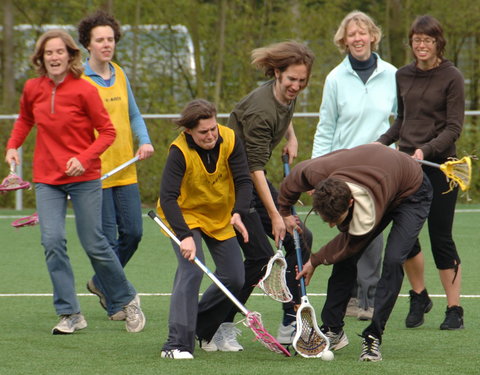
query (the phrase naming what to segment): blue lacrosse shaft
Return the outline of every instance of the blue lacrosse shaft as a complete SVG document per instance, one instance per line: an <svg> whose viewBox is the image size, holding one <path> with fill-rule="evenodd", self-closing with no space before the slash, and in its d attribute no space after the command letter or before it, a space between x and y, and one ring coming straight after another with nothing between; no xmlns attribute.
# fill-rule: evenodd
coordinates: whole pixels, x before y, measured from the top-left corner
<svg viewBox="0 0 480 375"><path fill-rule="evenodd" d="M303 261L302 257L301 250L300 238L298 232L294 228L293 235L296 254L298 271L301 272L303 268ZM284 177L288 176L290 172L289 162L289 158L288 154L282 155L282 159L284 171ZM307 295L306 290L305 284L304 277L301 277L300 282L301 291L302 297ZM294 206L292 206L291 211L293 215L296 215L296 210Z"/></svg>

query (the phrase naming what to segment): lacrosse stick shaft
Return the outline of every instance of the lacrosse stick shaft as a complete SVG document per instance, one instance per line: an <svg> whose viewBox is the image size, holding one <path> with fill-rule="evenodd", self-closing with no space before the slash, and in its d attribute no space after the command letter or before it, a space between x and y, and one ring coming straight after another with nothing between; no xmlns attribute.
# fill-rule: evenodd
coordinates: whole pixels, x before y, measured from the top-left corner
<svg viewBox="0 0 480 375"><path fill-rule="evenodd" d="M432 167L441 168L441 165L439 164L424 160L416 159L415 160L421 164L422 164Z"/></svg>
<svg viewBox="0 0 480 375"><path fill-rule="evenodd" d="M246 308L223 284L199 259L195 257L194 261L197 266L216 284L218 288L222 290L226 295L241 311L244 315L248 315L249 312ZM180 246L180 242L173 232L170 229L156 214L152 209L148 214L168 235L178 246Z"/></svg>
<svg viewBox="0 0 480 375"><path fill-rule="evenodd" d="M138 155L133 158L122 164L110 171L104 174L101 178L102 181L110 177L114 174L125 168L139 160L139 156Z"/></svg>
<svg viewBox="0 0 480 375"><path fill-rule="evenodd" d="M301 247L300 238L297 230L294 228L293 233L294 243L296 252L298 272L301 272L303 268L303 261L301 251ZM284 176L286 177L290 173L290 169L288 161L288 154L283 154L282 158L284 170ZM301 293L303 297L306 295L306 290L304 278L302 277L300 280ZM291 208L292 215L296 215L296 210L293 205Z"/></svg>

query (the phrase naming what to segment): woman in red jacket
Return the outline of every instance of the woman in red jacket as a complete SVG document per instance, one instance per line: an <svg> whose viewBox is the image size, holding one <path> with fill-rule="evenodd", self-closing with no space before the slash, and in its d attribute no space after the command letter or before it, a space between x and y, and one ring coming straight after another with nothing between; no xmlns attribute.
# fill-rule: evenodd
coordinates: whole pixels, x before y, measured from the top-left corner
<svg viewBox="0 0 480 375"><path fill-rule="evenodd" d="M122 267L102 232L101 221L102 192L100 178L101 163L99 157L115 140L115 131L112 124L95 87L80 78L82 71L80 51L69 34L62 30L52 30L43 34L37 42L32 61L40 77L26 81L21 100L20 115L14 126L7 145L6 162L20 164L18 150L35 124L37 129L33 163L33 176L41 233L41 242L44 247L47 264L54 290L54 306L61 320L52 330L52 334L69 334L86 327L87 323L81 312L75 290L74 275L67 255L65 225L67 197L70 196L75 214L75 220L79 239L89 258L96 273L101 279L110 300L117 311L124 310L127 316L126 328L130 333L143 330L145 319L137 299L135 290L126 278Z"/></svg>

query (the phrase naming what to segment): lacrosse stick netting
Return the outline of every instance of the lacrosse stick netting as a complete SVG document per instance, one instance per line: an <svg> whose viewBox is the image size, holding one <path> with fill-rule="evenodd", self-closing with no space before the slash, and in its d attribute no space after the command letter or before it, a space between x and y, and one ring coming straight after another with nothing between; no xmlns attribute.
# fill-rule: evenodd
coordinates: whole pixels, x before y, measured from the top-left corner
<svg viewBox="0 0 480 375"><path fill-rule="evenodd" d="M290 302L293 298L286 282L286 273L287 263L281 249L282 245L282 241L280 241L278 249L274 256L269 260L265 274L257 285L263 290L266 295L279 302L286 303Z"/></svg>
<svg viewBox="0 0 480 375"><path fill-rule="evenodd" d="M239 309L246 317L244 324L251 329L255 336L255 338L267 348L272 351L286 356L290 356L290 353L264 328L260 318L260 314L257 312L250 312L224 285L196 256L194 262L216 285ZM152 209L147 215L151 218L158 224L177 245L180 245L180 241L170 229L156 214Z"/></svg>
<svg viewBox="0 0 480 375"><path fill-rule="evenodd" d="M33 226L39 223L38 215L39 214L35 213L34 214L24 217L14 220L11 224L12 227L17 228L28 226Z"/></svg>
<svg viewBox="0 0 480 375"><path fill-rule="evenodd" d="M423 160L415 159L420 163L429 166L438 168L445 174L449 181L449 190L444 193L450 192L458 185L463 192L467 191L470 187L472 174L471 157L467 156L460 159L453 159L446 162L442 164L439 164Z"/></svg>
<svg viewBox="0 0 480 375"><path fill-rule="evenodd" d="M15 162L10 163L10 172L8 176L4 178L1 184L0 185L0 193L10 191L30 188L30 183L26 181L25 181L15 173Z"/></svg>

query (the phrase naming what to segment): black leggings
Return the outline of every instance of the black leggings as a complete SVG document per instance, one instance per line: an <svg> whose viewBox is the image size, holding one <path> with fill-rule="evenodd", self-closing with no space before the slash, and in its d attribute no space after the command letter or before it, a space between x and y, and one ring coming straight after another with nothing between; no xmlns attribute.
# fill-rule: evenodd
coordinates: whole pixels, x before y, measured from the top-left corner
<svg viewBox="0 0 480 375"><path fill-rule="evenodd" d="M449 184L444 174L440 169L426 166L423 167L425 174L429 177L433 190L433 198L428 219L428 227L432 253L437 269L441 270L457 268L461 261L452 236L452 229L454 218L454 214L458 193L458 187L445 194L449 189ZM418 238L408 258L412 258L422 250L419 243Z"/></svg>

